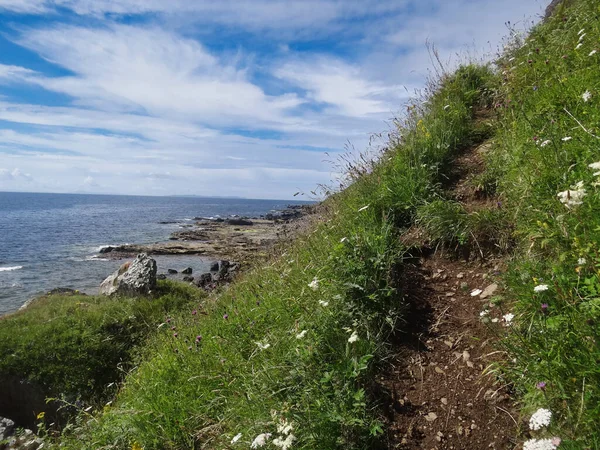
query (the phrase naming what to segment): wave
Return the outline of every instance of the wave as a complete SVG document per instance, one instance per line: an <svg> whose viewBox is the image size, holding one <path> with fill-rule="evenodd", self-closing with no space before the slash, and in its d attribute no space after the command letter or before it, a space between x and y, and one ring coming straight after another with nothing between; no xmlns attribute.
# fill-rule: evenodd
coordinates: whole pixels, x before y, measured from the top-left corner
<svg viewBox="0 0 600 450"><path fill-rule="evenodd" d="M85 261L109 261L109 259L100 257L100 255L94 255L90 256L85 257Z"/></svg>
<svg viewBox="0 0 600 450"><path fill-rule="evenodd" d="M14 266L10 267L0 267L0 272L8 271L12 271L21 269L24 267L22 266Z"/></svg>

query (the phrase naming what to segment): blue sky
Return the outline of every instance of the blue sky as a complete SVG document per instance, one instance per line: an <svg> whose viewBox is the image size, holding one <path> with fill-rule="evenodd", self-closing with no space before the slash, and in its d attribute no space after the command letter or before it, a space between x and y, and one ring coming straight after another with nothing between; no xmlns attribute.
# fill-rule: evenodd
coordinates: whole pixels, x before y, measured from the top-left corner
<svg viewBox="0 0 600 450"><path fill-rule="evenodd" d="M0 0L0 191L116 193L147 195L189 194L242 196L256 198L290 198L299 191L308 193L320 184L333 185L338 175L331 161L350 144L359 152L367 148L370 135L388 130L410 94L423 86L431 64L425 42L433 42L450 68L468 55L478 58L497 51L508 32L505 22L510 21L522 30L538 19L546 2L535 0L149 0Z"/></svg>

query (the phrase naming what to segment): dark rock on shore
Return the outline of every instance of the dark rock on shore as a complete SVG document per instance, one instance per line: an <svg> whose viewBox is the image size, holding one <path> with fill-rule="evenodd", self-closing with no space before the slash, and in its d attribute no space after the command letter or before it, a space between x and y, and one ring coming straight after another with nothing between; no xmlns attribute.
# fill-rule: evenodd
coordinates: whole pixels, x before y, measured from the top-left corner
<svg viewBox="0 0 600 450"><path fill-rule="evenodd" d="M173 269L167 269L167 273L170 274L177 274L178 272L177 270Z"/></svg>
<svg viewBox="0 0 600 450"><path fill-rule="evenodd" d="M211 264L210 269L211 272L218 272L219 268L219 263L220 262L216 261Z"/></svg>
<svg viewBox="0 0 600 450"><path fill-rule="evenodd" d="M188 267L184 269L180 272L183 274L187 275L192 274L193 270L191 267Z"/></svg>
<svg viewBox="0 0 600 450"><path fill-rule="evenodd" d="M185 276L184 278L183 276L183 281L186 282L192 282L194 281L194 277L192 276Z"/></svg>
<svg viewBox="0 0 600 450"><path fill-rule="evenodd" d="M156 284L156 279L157 265L155 260L151 258L145 253L140 253L132 263L128 262L124 264L114 273L105 279L100 287L100 294L105 295L146 295L154 291Z"/></svg>
<svg viewBox="0 0 600 450"><path fill-rule="evenodd" d="M226 221L229 225L244 226L251 226L255 224L250 220L242 218L231 218L233 219L229 219Z"/></svg>
<svg viewBox="0 0 600 450"><path fill-rule="evenodd" d="M207 287L212 281L212 274L208 272L200 275L196 283L197 286L203 288Z"/></svg>
<svg viewBox="0 0 600 450"><path fill-rule="evenodd" d="M166 274L158 274L157 276L157 280L166 280L167 278Z"/></svg>

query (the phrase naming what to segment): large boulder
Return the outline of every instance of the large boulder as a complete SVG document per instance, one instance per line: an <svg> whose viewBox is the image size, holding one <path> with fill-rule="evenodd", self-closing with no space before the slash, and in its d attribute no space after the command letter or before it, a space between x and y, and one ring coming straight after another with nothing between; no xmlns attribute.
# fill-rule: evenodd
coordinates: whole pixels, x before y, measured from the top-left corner
<svg viewBox="0 0 600 450"><path fill-rule="evenodd" d="M145 295L151 293L156 288L156 281L157 265L155 260L151 258L145 253L137 254L136 259L132 262L123 264L118 270L103 281L100 287L100 294L105 295Z"/></svg>
<svg viewBox="0 0 600 450"><path fill-rule="evenodd" d="M0 442L6 440L11 436L12 436L15 429L15 422L7 418L0 417ZM2 443L1 445L0 443L0 449L1 447Z"/></svg>

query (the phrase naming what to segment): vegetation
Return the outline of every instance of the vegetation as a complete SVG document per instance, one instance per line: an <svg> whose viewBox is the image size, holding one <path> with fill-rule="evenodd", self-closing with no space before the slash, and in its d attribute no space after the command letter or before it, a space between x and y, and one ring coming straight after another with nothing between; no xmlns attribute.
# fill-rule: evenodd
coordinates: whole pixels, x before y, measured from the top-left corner
<svg viewBox="0 0 600 450"><path fill-rule="evenodd" d="M551 411L550 427L526 432L523 439L560 437L564 449L600 448L600 434L596 426L600 412L600 230L600 79L597 68L600 56L600 9L594 0L577 0L531 32L526 40L515 38L497 62L497 70L469 64L429 85L422 99L411 104L387 148L375 162L349 163L346 189L331 196L319 207L320 219L302 236L263 265L243 275L236 283L197 304L189 290L172 293L150 303L141 300L101 303L90 297L56 298L36 304L25 313L1 321L0 332L0 369L27 375L63 391L102 397L101 386L116 376L121 361L131 361L132 347L143 343L138 365L128 373L113 403L77 417L55 444L62 449L174 449L247 447L262 440L283 449L379 448L383 431L376 400L368 391L369 381L389 352L390 337L404 326L401 235L412 226L419 226L436 245L509 251L510 268L504 275L505 294L493 298L489 307L502 307L507 326L500 342L509 356L495 371L513 385L527 417L540 407ZM462 149L491 138L493 146L486 158L486 170L470 180L482 196L496 196L497 201L473 212L447 194L453 160ZM71 367L59 366L46 357L54 352ZM479 113L493 107L495 117ZM42 342L34 352L27 342ZM81 345L81 359L71 351Z"/></svg>

